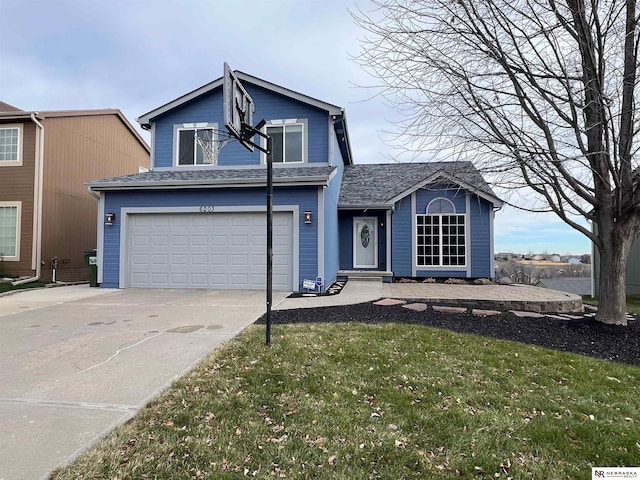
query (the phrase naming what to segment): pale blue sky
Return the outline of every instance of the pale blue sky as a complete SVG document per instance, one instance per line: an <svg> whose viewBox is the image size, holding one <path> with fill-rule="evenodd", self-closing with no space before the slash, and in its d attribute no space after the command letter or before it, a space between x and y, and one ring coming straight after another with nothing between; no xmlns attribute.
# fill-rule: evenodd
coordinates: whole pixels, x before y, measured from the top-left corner
<svg viewBox="0 0 640 480"><path fill-rule="evenodd" d="M346 108L354 157L357 163L383 162L395 152L381 140L381 131L391 129L390 121L397 117L395 111L375 98L371 99L372 91L358 86L374 82L350 58L358 52L363 32L354 24L347 9L355 5L354 0L272 0L268 1L178 0L0 0L0 99L24 110L119 108L135 126L137 117L173 99L221 76L224 60L234 68L297 91ZM552 215L528 214L506 208L496 214L495 251L574 253L590 253L590 242ZM366 9L367 1L357 2Z"/></svg>

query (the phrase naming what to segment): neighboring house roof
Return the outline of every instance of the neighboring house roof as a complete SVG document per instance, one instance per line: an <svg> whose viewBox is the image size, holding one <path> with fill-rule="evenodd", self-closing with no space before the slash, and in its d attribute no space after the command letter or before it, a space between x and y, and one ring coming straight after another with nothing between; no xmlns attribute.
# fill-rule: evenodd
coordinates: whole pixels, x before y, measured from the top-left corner
<svg viewBox="0 0 640 480"><path fill-rule="evenodd" d="M247 82L258 86L295 100L305 103L326 111L332 118L343 158L347 164L353 163L346 119L346 113L344 109L332 104L286 88L240 71L235 70L235 74L240 81ZM171 101L155 109L140 116L137 120L144 129L150 129L151 123L155 118L176 108L200 96L223 86L223 76Z"/></svg>
<svg viewBox="0 0 640 480"><path fill-rule="evenodd" d="M503 203L493 192L480 173L471 162L458 162L399 163L387 164L365 164L345 166L338 206L340 208L370 208L374 207L389 208L398 200L427 185L444 180L458 185L473 192L499 206Z"/></svg>
<svg viewBox="0 0 640 480"><path fill-rule="evenodd" d="M136 174L109 178L86 183L94 191L135 189L146 188L194 188L263 186L266 182L266 167L257 168L228 168L185 170L158 170ZM320 167L305 167L273 168L273 183L279 185L327 185L336 167L324 166Z"/></svg>
<svg viewBox="0 0 640 480"><path fill-rule="evenodd" d="M569 278L551 279L542 279L536 286L579 295L590 295L592 291L591 288L591 277L567 277Z"/></svg>
<svg viewBox="0 0 640 480"><path fill-rule="evenodd" d="M18 108L4 102L0 101L0 112L6 112L13 111L13 112L17 111L21 111L22 110Z"/></svg>
<svg viewBox="0 0 640 480"><path fill-rule="evenodd" d="M138 141L149 154L150 152L150 147L138 132L119 109L103 109L81 110L42 111L35 111L9 110L3 111L0 105L0 120L5 119L25 119L29 118L33 115L39 120L51 118L73 117L107 115L113 115L117 116Z"/></svg>

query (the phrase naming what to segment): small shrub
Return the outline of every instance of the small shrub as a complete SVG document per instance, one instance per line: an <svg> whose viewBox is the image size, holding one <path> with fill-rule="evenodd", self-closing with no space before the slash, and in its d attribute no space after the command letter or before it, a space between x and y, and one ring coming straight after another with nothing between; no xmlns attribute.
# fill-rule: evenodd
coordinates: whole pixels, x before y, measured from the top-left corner
<svg viewBox="0 0 640 480"><path fill-rule="evenodd" d="M462 285L466 285L467 283L467 281L463 279L457 278L450 278L444 281L445 284Z"/></svg>
<svg viewBox="0 0 640 480"><path fill-rule="evenodd" d="M492 285L493 283L490 279L484 278L479 278L475 280L474 280L473 284L478 285Z"/></svg>
<svg viewBox="0 0 640 480"><path fill-rule="evenodd" d="M501 285L511 285L512 283L511 279L508 277L501 277L498 281L497 283Z"/></svg>
<svg viewBox="0 0 640 480"><path fill-rule="evenodd" d="M397 282L400 283L416 283L418 282L414 279L408 278L402 278Z"/></svg>
<svg viewBox="0 0 640 480"><path fill-rule="evenodd" d="M421 282L424 283L436 283L436 279L434 278L428 277L430 278L426 278Z"/></svg>

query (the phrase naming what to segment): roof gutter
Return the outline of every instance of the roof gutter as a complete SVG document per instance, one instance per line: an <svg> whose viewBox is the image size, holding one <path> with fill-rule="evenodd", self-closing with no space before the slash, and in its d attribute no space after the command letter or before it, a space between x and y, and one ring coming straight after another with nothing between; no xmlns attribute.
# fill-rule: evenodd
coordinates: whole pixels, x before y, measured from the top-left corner
<svg viewBox="0 0 640 480"><path fill-rule="evenodd" d="M254 179L245 179L234 181L228 179L212 180L207 182L197 181L174 180L150 182L151 181L137 182L107 183L90 183L86 184L92 194L98 191L139 189L193 188L241 188L261 186L265 184L265 179L259 178ZM285 186L328 186L329 180L328 176L320 176L318 177L290 177L278 179L274 179L274 185Z"/></svg>
<svg viewBox="0 0 640 480"><path fill-rule="evenodd" d="M35 113L31 113L30 117L36 126L35 162L34 181L34 202L33 225L33 243L32 258L35 262L32 261L32 269L35 270L35 275L28 278L12 282L13 286L34 282L40 279L41 273L42 239L43 175L44 153L44 127L37 119Z"/></svg>
<svg viewBox="0 0 640 480"><path fill-rule="evenodd" d="M354 205L350 204L348 205L344 205L338 204L338 210L344 211L349 210L394 210L394 204L370 204Z"/></svg>
<svg viewBox="0 0 640 480"><path fill-rule="evenodd" d="M100 194L95 192L91 186L89 185L87 185L87 189L89 194L95 198L95 199L100 200Z"/></svg>

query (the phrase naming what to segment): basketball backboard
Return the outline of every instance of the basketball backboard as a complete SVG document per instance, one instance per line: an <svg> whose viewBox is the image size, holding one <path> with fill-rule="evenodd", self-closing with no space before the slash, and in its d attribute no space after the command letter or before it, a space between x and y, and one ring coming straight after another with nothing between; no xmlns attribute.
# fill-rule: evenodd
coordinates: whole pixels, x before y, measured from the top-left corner
<svg viewBox="0 0 640 480"><path fill-rule="evenodd" d="M252 99L228 64L225 61L224 66L223 89L223 118L225 126L231 135L238 139L242 145L250 151L254 151L254 146L252 141L253 135L248 139L246 126L253 127L253 116L255 107Z"/></svg>

